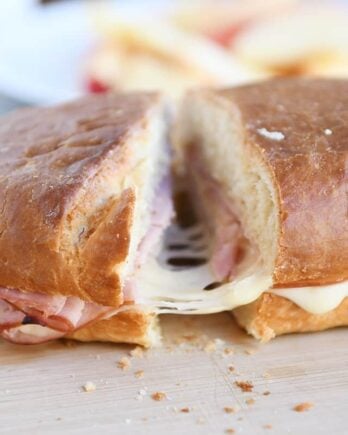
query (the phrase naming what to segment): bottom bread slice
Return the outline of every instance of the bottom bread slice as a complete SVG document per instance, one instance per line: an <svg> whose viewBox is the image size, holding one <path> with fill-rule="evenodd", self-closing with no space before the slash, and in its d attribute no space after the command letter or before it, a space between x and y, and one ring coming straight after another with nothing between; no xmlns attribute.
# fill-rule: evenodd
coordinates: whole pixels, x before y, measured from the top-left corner
<svg viewBox="0 0 348 435"><path fill-rule="evenodd" d="M137 310L132 311L124 311L108 319L102 320L80 329L66 337L85 342L94 341L100 341L120 343L125 343L138 344L147 347L153 347L159 345L161 340L161 336L158 318L155 314Z"/></svg>
<svg viewBox="0 0 348 435"><path fill-rule="evenodd" d="M310 332L319 331L335 327L348 325L348 298L345 298L337 308L326 313L322 314L313 314L304 310L288 299L269 293L265 293L252 303L239 307L233 311L234 316L240 326L242 327L250 334L263 342L267 342L276 336L284 334L300 332Z"/></svg>

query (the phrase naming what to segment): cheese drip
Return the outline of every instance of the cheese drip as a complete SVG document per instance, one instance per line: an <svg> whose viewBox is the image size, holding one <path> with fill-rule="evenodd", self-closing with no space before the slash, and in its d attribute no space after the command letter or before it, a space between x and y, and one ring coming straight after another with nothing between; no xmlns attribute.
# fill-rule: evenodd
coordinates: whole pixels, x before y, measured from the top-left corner
<svg viewBox="0 0 348 435"><path fill-rule="evenodd" d="M237 272L232 282L217 284L216 288L209 290L204 289L217 280L208 262L197 267L175 269L168 267L166 260L174 253L165 248L159 259L151 258L137 271L136 280L140 286L136 303L143 306L154 310L159 314L165 313L188 314L206 314L232 310L236 307L251 303L257 299L265 292L272 293L290 300L306 311L315 314L322 314L336 309L348 294L348 281L327 285L296 288L272 288L272 275L266 271L256 253L250 249L247 256L237 268ZM197 227L185 230L171 226L166 246L172 243L181 244L187 243L187 249L181 252L181 256L189 256L193 258L204 255L208 257L209 253L206 245L200 250L195 249L195 244L201 244L202 240L189 244L188 240L193 233L197 231Z"/></svg>

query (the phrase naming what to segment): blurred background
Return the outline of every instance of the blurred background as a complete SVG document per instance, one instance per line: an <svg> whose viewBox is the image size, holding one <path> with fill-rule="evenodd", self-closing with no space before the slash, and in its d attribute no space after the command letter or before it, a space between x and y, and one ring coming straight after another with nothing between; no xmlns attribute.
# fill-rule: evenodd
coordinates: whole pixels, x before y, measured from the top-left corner
<svg viewBox="0 0 348 435"><path fill-rule="evenodd" d="M68 100L84 94L116 90L161 89L177 99L188 88L198 86L223 86L234 85L281 75L311 75L335 77L348 77L348 2L340 0L115 0L1 0L0 5L0 111L4 112L19 105L36 104L45 105Z"/></svg>

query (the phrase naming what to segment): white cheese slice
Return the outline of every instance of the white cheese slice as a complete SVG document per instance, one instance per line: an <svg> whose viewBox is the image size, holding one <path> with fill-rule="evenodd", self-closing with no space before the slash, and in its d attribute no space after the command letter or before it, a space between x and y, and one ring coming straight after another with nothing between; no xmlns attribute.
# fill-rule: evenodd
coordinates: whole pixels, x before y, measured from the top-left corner
<svg viewBox="0 0 348 435"><path fill-rule="evenodd" d="M315 314L323 314L337 308L346 297L348 297L348 281L344 281L338 283L327 285L294 288L274 289L268 291L272 293L290 300L308 312Z"/></svg>

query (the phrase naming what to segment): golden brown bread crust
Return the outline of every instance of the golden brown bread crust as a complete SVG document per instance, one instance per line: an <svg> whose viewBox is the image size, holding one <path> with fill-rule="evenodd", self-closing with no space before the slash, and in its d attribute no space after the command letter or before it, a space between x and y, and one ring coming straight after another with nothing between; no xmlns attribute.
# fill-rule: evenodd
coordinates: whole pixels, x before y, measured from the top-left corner
<svg viewBox="0 0 348 435"><path fill-rule="evenodd" d="M314 332L336 327L348 325L348 298L345 298L337 308L326 313L318 315L307 312L291 301L280 296L268 293L265 293L252 303L239 307L233 311L234 316L239 324L250 334L264 342L268 341L278 335L299 332Z"/></svg>
<svg viewBox="0 0 348 435"><path fill-rule="evenodd" d="M148 347L155 344L159 337L159 332L156 331L158 319L153 313L146 313L139 311L126 311L118 314L109 319L99 321L76 331L66 338L72 338L76 340L85 342L94 341L100 341L120 343L130 343L139 344Z"/></svg>
<svg viewBox="0 0 348 435"><path fill-rule="evenodd" d="M296 78L277 79L258 84L214 92L221 100L223 104L240 113L245 135L245 143L258 151L263 157L271 172L278 191L280 208L280 230L277 255L274 273L274 283L280 285L294 285L321 284L348 279L348 94L348 81ZM262 129L271 132L278 132L284 135L283 139L277 140L267 137Z"/></svg>
<svg viewBox="0 0 348 435"><path fill-rule="evenodd" d="M0 119L0 286L51 294L72 295L102 304L118 306L122 301L119 272L114 266L123 264L128 254L130 230L136 194L131 189L121 190L118 196L109 192L108 186L117 178L121 179L137 163L134 159L134 150L145 133L152 111L159 107L159 94L140 94L90 96L75 102L52 108L37 108L20 110Z"/></svg>

